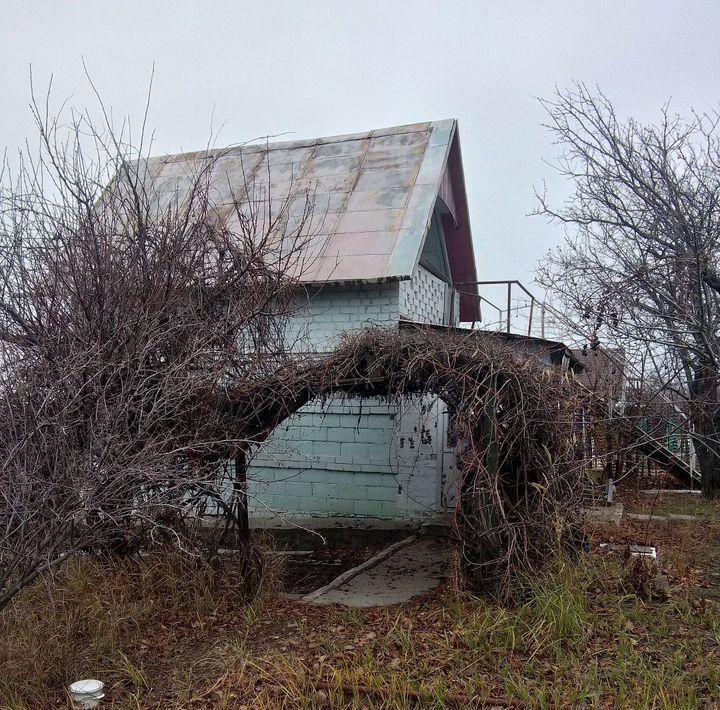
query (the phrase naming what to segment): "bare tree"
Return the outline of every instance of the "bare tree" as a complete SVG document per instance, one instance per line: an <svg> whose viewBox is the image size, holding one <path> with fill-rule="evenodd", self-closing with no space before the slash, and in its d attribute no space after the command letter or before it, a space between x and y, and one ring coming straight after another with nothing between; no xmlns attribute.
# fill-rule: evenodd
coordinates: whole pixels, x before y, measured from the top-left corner
<svg viewBox="0 0 720 710"><path fill-rule="evenodd" d="M144 132L134 145L125 126L115 133L109 120L99 129L83 114L72 113L66 122L51 117L47 107L32 103L40 141L39 152L24 154L14 175L6 164L0 189L0 607L37 576L79 550L128 549L134 539L187 544L187 523L197 521L210 503L223 514L227 527L246 530L245 453L263 426L247 403L271 379L273 388L286 359L285 321L298 304L299 279L306 267L313 194L306 193L301 217L287 220L289 200L253 200L255 185L243 185L221 214L211 197L213 171L224 152L212 150L202 153L177 194L160 195L148 175ZM227 212L234 215L234 229L227 228Z"/></svg>
<svg viewBox="0 0 720 710"><path fill-rule="evenodd" d="M568 226L564 247L550 253L540 267L539 282L553 291L564 307L567 325L589 333L592 347L602 338L623 346L628 360L649 369L667 395L682 400L694 432L704 495L720 497L720 420L718 395L720 355L720 268L720 137L718 133L719 115L693 114L686 120L663 108L657 124L644 125L633 119L620 120L607 97L580 84L541 102L548 113L548 127L563 152L554 167L575 186L570 199L553 207L542 193L538 212Z"/></svg>

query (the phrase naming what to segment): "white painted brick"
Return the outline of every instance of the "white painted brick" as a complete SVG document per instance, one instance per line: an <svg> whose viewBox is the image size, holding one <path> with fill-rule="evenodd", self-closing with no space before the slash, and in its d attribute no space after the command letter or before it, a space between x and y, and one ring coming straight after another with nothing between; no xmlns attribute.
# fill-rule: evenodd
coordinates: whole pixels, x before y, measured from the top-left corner
<svg viewBox="0 0 720 710"><path fill-rule="evenodd" d="M450 295L450 287L444 282L419 265L412 279L400 283L399 308L402 317L410 320L432 324L448 324L455 325L457 321L457 308L454 309L453 323L447 323L445 315L447 310L445 306L446 298L456 298L455 291Z"/></svg>

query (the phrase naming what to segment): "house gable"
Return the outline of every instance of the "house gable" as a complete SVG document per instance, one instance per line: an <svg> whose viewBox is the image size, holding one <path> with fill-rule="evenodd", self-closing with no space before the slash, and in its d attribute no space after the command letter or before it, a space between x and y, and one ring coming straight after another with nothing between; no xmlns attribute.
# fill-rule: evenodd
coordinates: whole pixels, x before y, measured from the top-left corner
<svg viewBox="0 0 720 710"><path fill-rule="evenodd" d="M420 261L428 230L432 229L436 203L440 196L449 210L440 218L446 238L449 274L452 282L476 280L456 120L450 119L312 140L245 145L231 148L151 158L136 166L151 195L155 196L158 210L174 202L180 205L191 190L194 176L207 169L212 201L218 216L232 229L239 218L233 205L249 210L254 204L271 222L282 238L296 228L310 198L314 210L307 227L314 236L307 248L311 251L298 278L308 284L380 282L412 278ZM464 320L470 320L478 299L463 295L460 302ZM281 210L279 220L272 210Z"/></svg>

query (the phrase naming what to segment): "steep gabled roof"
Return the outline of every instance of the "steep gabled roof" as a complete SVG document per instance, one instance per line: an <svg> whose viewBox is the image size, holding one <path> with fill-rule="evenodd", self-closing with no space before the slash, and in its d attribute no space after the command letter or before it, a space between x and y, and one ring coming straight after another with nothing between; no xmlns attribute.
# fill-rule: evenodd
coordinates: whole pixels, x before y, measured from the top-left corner
<svg viewBox="0 0 720 710"><path fill-rule="evenodd" d="M312 140L245 145L228 149L151 158L144 164L159 204L166 204L190 189L190 178L205 161L210 165L211 200L230 227L237 218L232 201L281 203L289 199L288 221L299 220L306 206L306 195L310 193L315 204L309 230L318 237L311 242L319 246L301 277L305 283L369 282L411 278L417 265L438 197L449 209L443 221L453 281L462 282L476 281L475 268L456 120L450 119ZM476 320L477 299L465 294L461 298L461 319Z"/></svg>

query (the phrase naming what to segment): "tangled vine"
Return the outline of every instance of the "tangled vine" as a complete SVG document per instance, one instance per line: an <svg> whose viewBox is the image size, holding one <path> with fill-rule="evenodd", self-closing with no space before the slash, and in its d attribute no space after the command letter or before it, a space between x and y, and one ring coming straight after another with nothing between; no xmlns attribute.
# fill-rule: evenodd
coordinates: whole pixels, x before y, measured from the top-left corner
<svg viewBox="0 0 720 710"><path fill-rule="evenodd" d="M517 575L532 573L561 545L578 542L574 537L583 468L578 458L574 431L581 395L559 368L544 367L539 359L520 355L486 334L417 328L412 330L372 329L346 336L334 354L287 366L277 372L269 386L266 380L253 393L246 390L229 405L228 414L236 427L239 417L249 424L254 417L255 441L263 440L281 422L310 400L339 392L361 398L378 396L393 400L404 397L431 395L441 398L452 411L451 434L457 445L461 479L454 531L461 553L465 580L473 591L506 594Z"/></svg>

